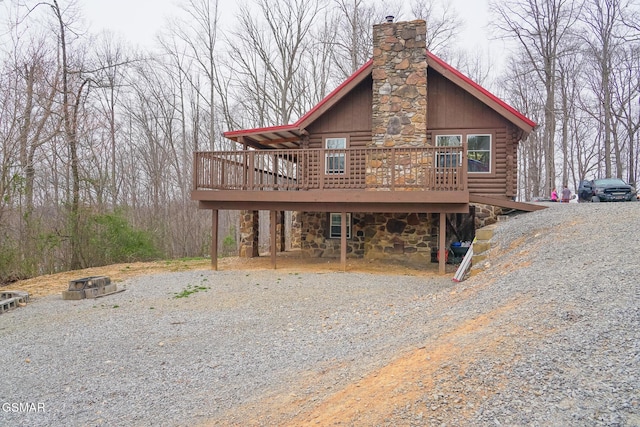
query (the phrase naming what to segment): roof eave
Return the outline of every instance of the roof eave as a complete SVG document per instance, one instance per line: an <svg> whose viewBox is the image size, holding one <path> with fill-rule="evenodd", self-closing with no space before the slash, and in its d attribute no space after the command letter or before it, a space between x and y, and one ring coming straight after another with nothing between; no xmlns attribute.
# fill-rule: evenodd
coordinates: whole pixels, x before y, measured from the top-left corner
<svg viewBox="0 0 640 427"><path fill-rule="evenodd" d="M223 136L236 142L242 138L256 140L251 137L267 133L288 132L295 133L301 135L305 133L304 129L342 99L346 95L356 86L366 78L371 72L373 60L370 60L365 64L309 111L297 121L293 124L280 126L268 127L224 132Z"/></svg>

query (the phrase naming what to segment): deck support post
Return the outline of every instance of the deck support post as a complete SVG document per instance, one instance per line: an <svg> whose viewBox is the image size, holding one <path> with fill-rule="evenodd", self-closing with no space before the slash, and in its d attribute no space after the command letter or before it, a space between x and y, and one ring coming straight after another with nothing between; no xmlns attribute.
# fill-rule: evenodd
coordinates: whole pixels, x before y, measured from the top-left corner
<svg viewBox="0 0 640 427"><path fill-rule="evenodd" d="M446 241L446 213L442 212L439 215L439 229L438 248L439 270L439 274L444 275L446 272L446 247L445 249Z"/></svg>
<svg viewBox="0 0 640 427"><path fill-rule="evenodd" d="M347 243L347 213L343 211L341 214L341 265L342 271L346 271L346 265Z"/></svg>
<svg viewBox="0 0 640 427"><path fill-rule="evenodd" d="M272 268L276 270L276 254L278 245L277 244L277 215L278 211L272 210L270 213L270 253Z"/></svg>
<svg viewBox="0 0 640 427"><path fill-rule="evenodd" d="M217 263L218 255L218 209L212 209L212 227L211 246L210 250L211 262L211 266L212 270L217 271L218 269L218 261Z"/></svg>

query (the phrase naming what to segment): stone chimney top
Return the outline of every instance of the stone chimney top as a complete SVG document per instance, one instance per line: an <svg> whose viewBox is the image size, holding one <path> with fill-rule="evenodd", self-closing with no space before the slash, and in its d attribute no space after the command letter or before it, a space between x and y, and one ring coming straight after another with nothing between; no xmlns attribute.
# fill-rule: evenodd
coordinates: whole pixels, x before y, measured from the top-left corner
<svg viewBox="0 0 640 427"><path fill-rule="evenodd" d="M426 23L422 20L395 23L387 17L387 22L373 26L373 105L372 109L373 131L372 146L426 146L427 82Z"/></svg>

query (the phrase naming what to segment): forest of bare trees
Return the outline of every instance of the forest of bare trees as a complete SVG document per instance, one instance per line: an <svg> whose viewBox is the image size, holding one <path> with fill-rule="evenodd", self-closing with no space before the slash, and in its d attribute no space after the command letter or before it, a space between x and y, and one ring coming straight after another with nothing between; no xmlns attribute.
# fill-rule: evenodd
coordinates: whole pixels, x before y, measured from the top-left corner
<svg viewBox="0 0 640 427"><path fill-rule="evenodd" d="M117 262L152 259L206 256L210 243L210 211L200 211L191 199L193 151L236 149L221 133L227 130L285 124L295 121L371 57L371 26L392 14L399 20L421 18L427 21L429 49L498 95L540 124L519 150L520 199L525 200L548 194L552 188L566 183L573 189L584 178L616 176L635 183L638 178L640 110L640 8L636 0L493 0L491 33L511 47L508 58L484 57L466 47L458 32L465 24L446 0L416 0L392 3L373 0L252 0L239 7L232 22L221 23L218 0L184 0L169 18L152 47L142 50L112 33L94 33L84 25L82 3L69 0L5 0L0 3L0 283L41 274ZM220 215L220 253L236 254L237 214L226 210Z"/></svg>

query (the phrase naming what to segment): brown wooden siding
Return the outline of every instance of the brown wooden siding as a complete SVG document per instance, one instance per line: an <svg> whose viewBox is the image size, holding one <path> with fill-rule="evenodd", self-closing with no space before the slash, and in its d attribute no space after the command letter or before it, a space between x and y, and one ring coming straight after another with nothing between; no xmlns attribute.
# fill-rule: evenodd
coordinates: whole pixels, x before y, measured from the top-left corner
<svg viewBox="0 0 640 427"><path fill-rule="evenodd" d="M432 69L428 68L427 123L427 129L486 128L493 128L504 127L508 121L482 102Z"/></svg>
<svg viewBox="0 0 640 427"><path fill-rule="evenodd" d="M435 135L452 134L480 134L484 133L492 135L492 168L491 173L469 173L468 178L469 193L497 197L510 197L514 195L517 182L517 163L515 155L517 144L514 140L514 127L509 121L434 70L429 69L428 76L428 111L427 115L428 129L428 144L435 144Z"/></svg>
<svg viewBox="0 0 640 427"><path fill-rule="evenodd" d="M370 139L372 124L372 113L371 109L372 101L372 80L369 76L339 102L310 125L307 130L311 135L336 133L341 134L347 133L352 134L358 134L362 132L368 133Z"/></svg>
<svg viewBox="0 0 640 427"><path fill-rule="evenodd" d="M350 132L346 131L341 133L337 132L317 133L311 134L309 138L309 148L321 149L324 148L324 139L328 137L347 137L348 141L347 144L347 148L366 148L370 143L372 139L371 131L354 131Z"/></svg>

